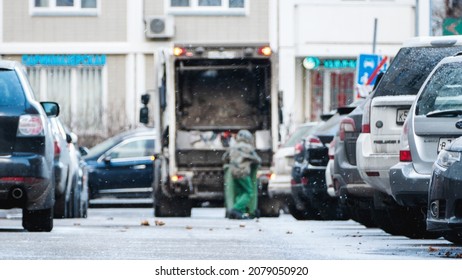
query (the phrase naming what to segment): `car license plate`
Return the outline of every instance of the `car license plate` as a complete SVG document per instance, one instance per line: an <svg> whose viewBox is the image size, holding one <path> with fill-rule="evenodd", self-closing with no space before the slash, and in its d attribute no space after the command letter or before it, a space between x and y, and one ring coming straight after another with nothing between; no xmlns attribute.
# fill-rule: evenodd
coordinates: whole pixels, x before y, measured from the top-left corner
<svg viewBox="0 0 462 280"><path fill-rule="evenodd" d="M455 138L440 138L439 140L437 152L439 153L440 151L444 149L448 146L449 146L451 142L455 140Z"/></svg>
<svg viewBox="0 0 462 280"><path fill-rule="evenodd" d="M405 121L408 114L409 109L398 109L397 112L396 119L396 123L399 124L404 124Z"/></svg>

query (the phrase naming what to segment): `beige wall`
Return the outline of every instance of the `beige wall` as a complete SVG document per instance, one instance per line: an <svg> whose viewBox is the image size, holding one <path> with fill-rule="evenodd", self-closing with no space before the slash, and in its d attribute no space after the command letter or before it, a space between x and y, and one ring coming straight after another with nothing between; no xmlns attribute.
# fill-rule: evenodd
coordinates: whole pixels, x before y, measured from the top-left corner
<svg viewBox="0 0 462 280"><path fill-rule="evenodd" d="M107 115L108 133L111 135L127 128L128 124L128 119L126 115L126 110L125 106L126 100L126 56L122 55L109 55L107 58L108 81L107 82Z"/></svg>
<svg viewBox="0 0 462 280"><path fill-rule="evenodd" d="M126 13L128 0L101 0L101 15L93 17L64 17L30 16L29 11L29 0L9 0L4 1L3 18L4 33L3 37L5 42L93 42L116 41L126 41L127 35Z"/></svg>
<svg viewBox="0 0 462 280"><path fill-rule="evenodd" d="M250 7L248 16L184 16L174 15L176 27L174 41L180 43L264 43L269 42L269 0L248 0ZM159 0L155 1L145 0L145 11L146 15L164 15L163 1Z"/></svg>

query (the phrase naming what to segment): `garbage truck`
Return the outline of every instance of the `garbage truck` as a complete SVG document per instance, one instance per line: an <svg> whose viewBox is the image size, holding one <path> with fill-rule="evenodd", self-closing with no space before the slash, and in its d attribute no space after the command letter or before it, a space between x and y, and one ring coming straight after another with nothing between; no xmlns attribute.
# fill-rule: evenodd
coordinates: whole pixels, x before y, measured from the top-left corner
<svg viewBox="0 0 462 280"><path fill-rule="evenodd" d="M224 206L224 176L222 156L234 140L236 133L242 129L249 130L253 135L257 152L262 160L257 173L258 195L258 209L261 216L273 216L275 211L267 192L267 187L273 153L278 143L279 114L275 56L268 45L226 46L198 45L176 45L171 49L163 49L155 52L154 66L156 78L156 89L141 98L145 105L140 112L140 120L148 121L149 108L153 108L154 126L159 136L154 162L153 191L154 214L158 217L190 217L192 208L206 205ZM154 100L148 109L147 103Z"/></svg>

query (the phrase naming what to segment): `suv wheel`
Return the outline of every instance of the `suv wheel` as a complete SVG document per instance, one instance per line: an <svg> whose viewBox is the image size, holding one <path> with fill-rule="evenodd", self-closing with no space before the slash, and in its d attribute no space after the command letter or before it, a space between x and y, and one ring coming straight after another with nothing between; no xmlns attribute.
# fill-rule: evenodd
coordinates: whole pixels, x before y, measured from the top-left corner
<svg viewBox="0 0 462 280"><path fill-rule="evenodd" d="M50 209L38 210L31 210L23 209L23 218L22 223L25 230L32 232L50 232L53 228L53 210L51 207Z"/></svg>

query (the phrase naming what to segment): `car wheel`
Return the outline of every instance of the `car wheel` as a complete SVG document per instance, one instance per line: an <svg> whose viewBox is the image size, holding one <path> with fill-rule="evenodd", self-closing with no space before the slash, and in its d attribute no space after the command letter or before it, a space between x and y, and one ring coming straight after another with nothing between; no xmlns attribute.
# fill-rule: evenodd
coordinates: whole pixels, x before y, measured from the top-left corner
<svg viewBox="0 0 462 280"><path fill-rule="evenodd" d="M312 208L305 208L302 210L297 209L295 205L294 204L290 204L288 205L290 214L297 220L322 220L322 218L316 210Z"/></svg>
<svg viewBox="0 0 462 280"><path fill-rule="evenodd" d="M54 209L54 218L60 218L58 219L65 218L68 216L68 207L65 194L63 194L63 195L57 198L55 202Z"/></svg>
<svg viewBox="0 0 462 280"><path fill-rule="evenodd" d="M462 245L462 232L458 231L453 231L445 233L444 234L444 239L453 243L457 245Z"/></svg>
<svg viewBox="0 0 462 280"><path fill-rule="evenodd" d="M51 207L50 209L38 210L31 210L23 209L23 218L22 223L25 230L32 232L50 232L53 228L53 211Z"/></svg>

